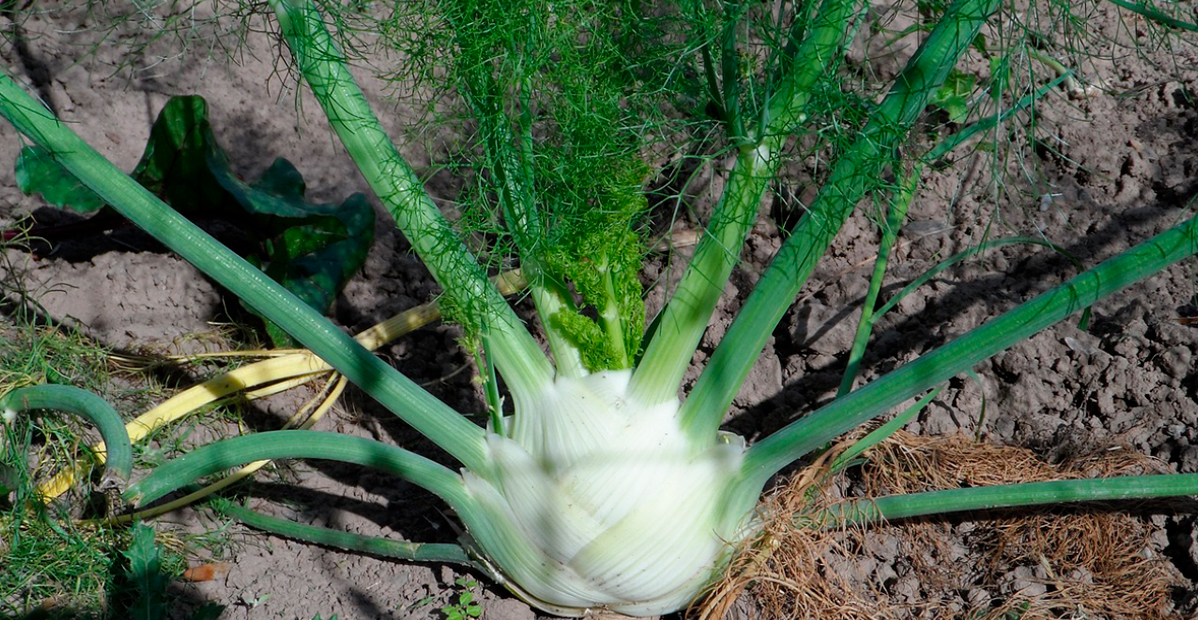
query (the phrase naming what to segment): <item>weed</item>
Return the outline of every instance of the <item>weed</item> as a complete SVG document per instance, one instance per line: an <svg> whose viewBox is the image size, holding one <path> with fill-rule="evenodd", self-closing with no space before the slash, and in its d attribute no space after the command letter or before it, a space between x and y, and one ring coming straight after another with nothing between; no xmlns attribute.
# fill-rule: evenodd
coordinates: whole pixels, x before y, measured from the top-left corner
<svg viewBox="0 0 1198 620"><path fill-rule="evenodd" d="M477 582L467 577L458 577L454 583L460 589L454 602L441 608L441 612L445 615L446 620L468 620L472 618L479 618L482 614L482 606L475 601L476 591L478 586Z"/></svg>

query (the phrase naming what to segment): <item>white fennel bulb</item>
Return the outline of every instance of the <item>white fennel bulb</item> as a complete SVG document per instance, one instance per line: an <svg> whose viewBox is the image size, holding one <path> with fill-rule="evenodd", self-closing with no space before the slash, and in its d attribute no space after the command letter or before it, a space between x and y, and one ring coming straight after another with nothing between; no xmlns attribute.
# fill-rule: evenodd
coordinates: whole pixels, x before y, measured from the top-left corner
<svg viewBox="0 0 1198 620"><path fill-rule="evenodd" d="M741 437L724 433L716 443L701 448L690 445L679 428L678 401L642 408L627 395L630 371L606 371L579 378L558 378L531 402L518 402L505 434L487 433L487 448L493 469L486 472L464 472L467 487L483 510L473 518L463 514L475 543L507 586L540 607L564 615L582 615L589 610L608 610L631 615L654 615L680 609L697 595L728 556L753 505L729 505L728 492L742 464L745 446Z"/></svg>

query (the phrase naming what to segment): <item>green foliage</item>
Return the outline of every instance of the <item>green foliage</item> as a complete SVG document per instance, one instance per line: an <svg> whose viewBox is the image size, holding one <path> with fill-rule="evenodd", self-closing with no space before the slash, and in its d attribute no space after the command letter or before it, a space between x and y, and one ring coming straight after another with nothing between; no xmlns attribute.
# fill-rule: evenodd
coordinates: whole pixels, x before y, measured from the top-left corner
<svg viewBox="0 0 1198 620"><path fill-rule="evenodd" d="M159 620L166 617L168 608L165 600L166 589L172 579L163 572L160 549L155 540L155 530L142 522L131 527L131 542L123 554L128 563L126 575L135 596L128 610L133 620Z"/></svg>
<svg viewBox="0 0 1198 620"><path fill-rule="evenodd" d="M25 147L20 151L15 168L15 177L19 189L26 194L39 193L45 201L54 206L70 208L81 213L92 213L104 207L103 200L66 171L59 163L42 150L35 147Z"/></svg>
<svg viewBox="0 0 1198 620"><path fill-rule="evenodd" d="M356 193L340 205L311 203L305 200L306 185L298 170L286 159L277 159L257 181L247 183L230 169L227 156L214 137L208 118L206 101L199 97L175 97L166 104L152 127L144 154L132 174L135 180L180 212L190 217L225 218L259 234L261 245L246 257L314 308L325 311L347 281L362 265L373 239L374 213L365 197ZM26 146L16 166L22 191L40 194L52 204L86 213L96 210L104 203L92 192L83 187L42 149ZM277 345L292 344L291 338L268 321L266 330Z"/></svg>
<svg viewBox="0 0 1198 620"><path fill-rule="evenodd" d="M117 608L112 616L134 620L163 620L171 616L172 609L168 586L174 581L173 572L168 566L170 559L165 555L163 547L156 539L156 532L151 526L138 522L129 529L130 542L122 554L126 563L123 578L128 604L125 608ZM212 603L204 603L191 612L188 620L216 620L222 613L225 607Z"/></svg>
<svg viewBox="0 0 1198 620"><path fill-rule="evenodd" d="M36 501L33 492L33 476L29 455L36 450L35 438L43 432L54 438L70 435L71 429L49 415L39 424L19 421L15 424L0 425L0 467L4 471L6 491L0 498L0 567L0 617L22 617L49 599L71 607L83 617L102 617L105 591L112 579L115 556L112 551L120 539L111 529L80 526L59 512ZM45 450L45 456L55 459L54 450Z"/></svg>
<svg viewBox="0 0 1198 620"><path fill-rule="evenodd" d="M578 349L584 365L590 370L618 369L628 367L626 356L622 356L613 345L607 334L595 321L573 308L563 308L549 317L549 327L563 333Z"/></svg>
<svg viewBox="0 0 1198 620"><path fill-rule="evenodd" d="M116 538L111 531L79 527L66 520L56 521L55 517L36 510L31 505L0 512L0 533L6 546L0 558L5 568L0 573L0 617L22 617L49 599L70 607L82 617L102 617L103 593L111 581L111 571L114 564L113 546Z"/></svg>
<svg viewBox="0 0 1198 620"><path fill-rule="evenodd" d="M149 502L199 476L229 469L231 458L329 457L374 466L439 493L463 519L480 554L546 610L606 607L640 613L671 611L700 588L770 477L821 444L1079 310L1083 306L1192 253L1196 224L1174 229L816 411L747 447L717 430L753 363L844 222L866 197L894 190L886 177L901 175L911 135L930 104L946 111L952 121L967 121L977 79L953 72L963 55L985 49L980 32L1002 5L996 0L925 2L918 7L935 25L881 100L869 93L837 96L844 46L855 37L866 4L839 0L805 3L784 16L756 3L681 3L649 18L635 2L451 0L404 3L383 32L415 65L408 74L456 88L470 135L462 149L471 186L460 195L463 230L481 226L483 262L493 265L518 254L558 363L556 370L487 280L471 251L457 238L374 118L311 2L278 0L271 3L298 64L335 131L447 294L447 312L464 322L515 396L510 436L495 422L491 437L359 347L252 269L198 236L159 203L143 200L65 129L21 113L32 106L10 81L0 80L4 112L25 135L59 144L55 159L81 153L73 174L92 174L90 184L132 218L262 308L338 369L463 463L466 474L370 440L296 431L227 440L159 468L130 489L129 497ZM638 366L627 378L628 400L673 421L679 386L783 160L797 161L791 138L837 161L812 174L823 187L761 276L688 396L678 424L647 440L648 452L616 450L634 463L674 438L690 467L693 453L727 451L744 457L702 484L687 514L718 515L718 528L694 520L697 544L714 550L675 573L694 586L628 602L615 595L554 592L537 552L563 566L555 525L587 524L573 536L585 544L676 517L677 502L611 526L596 517L561 523L552 509L527 511L528 522L508 522L518 509L530 507L525 481L556 482L573 475L561 453L577 448L582 461L596 453L588 442L610 437L585 426L614 411L577 407L578 402L529 403L552 381L568 387L581 369L631 367L638 356L644 317L637 269L644 255L640 223L647 208L644 161L663 162L659 141L678 142L709 164L721 151L734 161L704 235ZM191 102L157 133L137 176L180 209L190 201L233 201L275 217L303 198L303 183L288 165L278 164L256 183L244 183L230 173L212 139L202 106ZM351 226L334 213L305 211L298 216L316 229L272 239L289 265L321 249L315 238L350 236ZM957 509L996 491L971 489L932 498L886 499L853 508L869 519ZM1127 493L1190 494L1198 480L1179 477L1115 481L1102 493L1054 488L1042 501L1109 499ZM481 616L473 581L462 579L456 599L441 610L452 620ZM612 572L571 575L570 591L602 586L641 572L620 564ZM723 128L722 146L694 145L687 130ZM695 469L670 470L644 494L694 478ZM1010 504L1041 501L1027 488L999 490ZM618 492L645 476L621 469L622 478L600 480ZM202 180L194 190L171 190L176 175ZM137 565L153 574L153 552L138 546ZM542 498L548 507L583 505L566 495ZM1005 68L990 81L1001 89L1016 72ZM680 48L662 23L683 24ZM697 116L701 108L709 117L668 122L672 111ZM588 400L588 392L563 390L563 399ZM599 488L582 474L575 487ZM77 188L65 186L56 196L75 196ZM440 70L424 64L450 58ZM902 184L914 192L917 173ZM244 599L254 607L270 596Z"/></svg>
<svg viewBox="0 0 1198 620"><path fill-rule="evenodd" d="M163 619L170 604L167 587L182 560L177 554L164 554L149 526L140 525L128 530L107 523L78 521L80 507L61 502L47 507L36 497L36 485L48 472L74 466L80 458L79 447L89 443L82 433L81 421L72 416L50 413L18 416L12 424L0 424L0 567L0 617L140 618ZM77 383L98 391L111 390L110 378L105 372L107 351L63 329L6 326L0 329L0 391L12 398L9 388L52 380ZM194 612L193 620L216 619L219 606L203 605ZM82 508L91 517L108 508L98 503Z"/></svg>
<svg viewBox="0 0 1198 620"><path fill-rule="evenodd" d="M482 606L474 601L475 595L474 589L478 586L477 582L466 577L459 577L454 581L458 587L463 589L452 604L442 607L440 611L445 615L445 620L467 620L481 617L483 612Z"/></svg>
<svg viewBox="0 0 1198 620"><path fill-rule="evenodd" d="M107 367L108 350L68 329L25 324L18 326L0 326L0 386L5 390L26 385L49 383L76 385L94 392L110 389Z"/></svg>
<svg viewBox="0 0 1198 620"><path fill-rule="evenodd" d="M478 125L462 156L471 162L467 178L474 180L458 198L463 213L457 224L467 233L485 233L493 244L487 251L492 261L516 252L533 285L553 290L565 307L547 319L584 352L584 365L592 369L629 367L639 347L644 319L638 273L644 250L639 228L648 206L641 189L649 171L640 159L667 104L661 88L662 49L646 45L659 22L638 14L636 2L617 2L521 0L515 3L492 0L447 0L412 4L386 38L408 56L434 54L448 65L450 84L456 85L461 104ZM433 74L424 73L418 67L392 78L409 87L432 84ZM575 307L570 286L599 314L599 324ZM456 301L452 316L471 324L471 320Z"/></svg>
<svg viewBox="0 0 1198 620"><path fill-rule="evenodd" d="M578 173L573 188L579 198L571 212L550 229L555 232L543 259L548 277L560 277L572 283L584 302L598 313L598 325L574 308L566 308L548 318L578 342L585 366L592 370L619 369L631 367L640 347L644 332L644 306L639 275L645 250L639 224L647 208L641 185L649 170L638 161L624 163L621 169L603 171L588 178Z"/></svg>
<svg viewBox="0 0 1198 620"><path fill-rule="evenodd" d="M942 86L933 94L929 105L942 109L948 116L948 120L953 123L963 123L970 113L970 98L974 95L977 80L975 76L953 70L949 75Z"/></svg>

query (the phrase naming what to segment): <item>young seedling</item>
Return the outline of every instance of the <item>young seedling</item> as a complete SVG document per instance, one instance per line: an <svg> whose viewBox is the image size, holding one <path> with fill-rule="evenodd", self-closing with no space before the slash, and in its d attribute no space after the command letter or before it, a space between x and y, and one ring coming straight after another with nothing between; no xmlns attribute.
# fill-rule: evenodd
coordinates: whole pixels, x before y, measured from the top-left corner
<svg viewBox="0 0 1198 620"><path fill-rule="evenodd" d="M457 595L454 602L441 608L441 612L445 615L445 620L468 620L481 617L483 610L481 605L474 600L476 595L475 589L478 587L478 583L466 577L458 577L454 582L461 590Z"/></svg>

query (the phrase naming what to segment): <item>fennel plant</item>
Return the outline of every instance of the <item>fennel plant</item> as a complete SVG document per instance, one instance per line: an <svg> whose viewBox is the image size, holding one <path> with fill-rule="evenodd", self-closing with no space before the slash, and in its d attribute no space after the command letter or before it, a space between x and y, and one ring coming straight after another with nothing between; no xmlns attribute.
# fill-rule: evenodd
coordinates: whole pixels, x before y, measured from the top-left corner
<svg viewBox="0 0 1198 620"><path fill-rule="evenodd" d="M0 81L0 111L22 134L107 203L218 281L460 462L458 471L393 445L327 433L280 431L228 439L172 461L129 486L124 497L141 507L208 474L264 458L338 459L387 471L438 494L461 519L465 532L458 546L362 539L279 522L226 505L247 522L334 544L418 560L469 563L541 609L566 616L602 610L646 616L680 609L696 597L727 562L737 542L755 534L754 506L772 476L828 442L1102 298L1193 253L1198 220L1189 220L854 391L850 377L841 397L752 445L719 427L756 357L854 207L889 187L887 173L905 178L897 194L911 196L926 158L913 167L901 155L926 107L1002 4L996 0L954 0L938 13L915 53L878 103L859 101L862 117L851 138L830 149L835 158L814 202L798 220L685 397L679 398L683 377L795 137L809 136L840 70L841 59L870 5L853 0L783 3L765 9L749 4L448 0L403 4L383 21L382 40L437 53L410 56L412 75L447 76L476 130L474 201L498 232L492 256L508 251L519 257L547 353L488 277L488 266L440 211L371 111L319 7L311 0L268 0L299 75L325 110L330 126L381 202L443 290L442 305L476 345L481 375L502 377L507 398L491 378L485 428L444 404L342 333L314 310L191 224L96 153L5 75ZM649 178L655 176L651 129L670 141L673 131L717 131L731 168L694 253L663 310L646 326L640 279ZM837 507L826 515L831 522L864 521L1003 506L1197 493L1198 476L1178 475L1031 484L891 497ZM953 146L1002 120L1003 111L943 140ZM681 112L693 125L670 126L663 107ZM676 98L640 98L647 92Z"/></svg>

